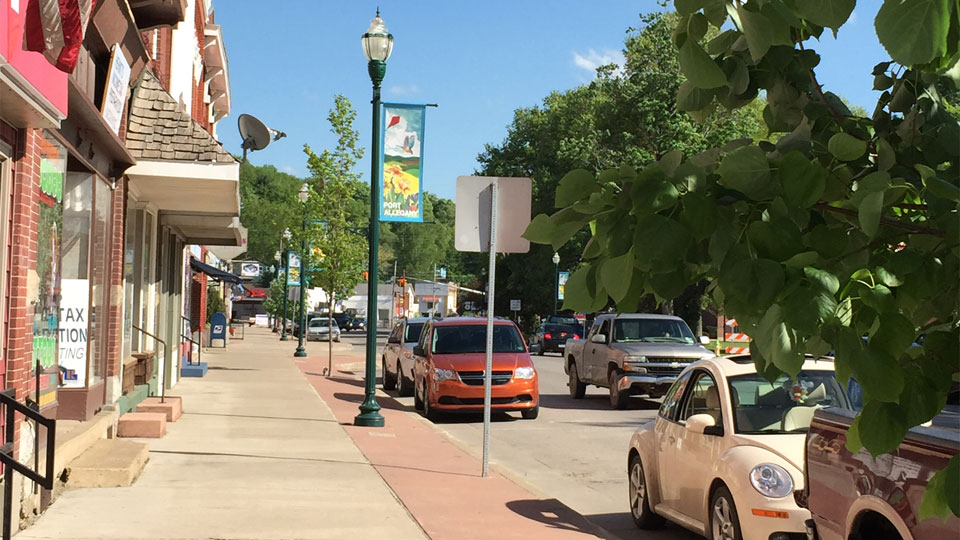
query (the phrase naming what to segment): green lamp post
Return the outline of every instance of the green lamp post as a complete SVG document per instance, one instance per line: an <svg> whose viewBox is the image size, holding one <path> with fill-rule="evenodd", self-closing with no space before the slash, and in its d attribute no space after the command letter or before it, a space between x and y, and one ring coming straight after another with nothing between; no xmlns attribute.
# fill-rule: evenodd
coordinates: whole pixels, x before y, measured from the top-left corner
<svg viewBox="0 0 960 540"><path fill-rule="evenodd" d="M372 109L373 117L372 121L371 189L370 225L368 233L369 248L368 267L367 339L366 344L365 379L365 399L359 407L360 413L354 420L355 425L371 427L384 427L384 418L379 413L380 407L375 398L376 372L376 351L378 307L378 283L379 205L381 201L380 184L379 180L382 167L379 146L381 93L381 85L386 69L386 61L392 52L393 36L388 31L378 9L375 17L361 40L364 54L368 61L368 71L373 87Z"/></svg>
<svg viewBox="0 0 960 540"><path fill-rule="evenodd" d="M286 270L283 277L284 283L283 311L281 325L281 341L288 341L288 338L286 328L288 317L288 298L289 294L288 290L289 280L289 249L285 249L282 241L281 244L282 255L285 261L284 266ZM293 237L289 229L285 229L282 238L288 242Z"/></svg>
<svg viewBox="0 0 960 540"><path fill-rule="evenodd" d="M307 355L304 345L305 334L307 330L306 312L305 308L306 294L307 255L306 252L306 226L307 222L306 213L306 204L309 197L309 188L307 183L303 183L302 187L298 194L298 198L303 205L303 213L300 258L300 295L298 345L294 355L296 357L306 357Z"/></svg>
<svg viewBox="0 0 960 540"><path fill-rule="evenodd" d="M553 294L553 314L556 315L557 313L557 307L559 292L559 270L558 265L560 261L559 255L556 251L553 255L552 260L555 266L555 286Z"/></svg>

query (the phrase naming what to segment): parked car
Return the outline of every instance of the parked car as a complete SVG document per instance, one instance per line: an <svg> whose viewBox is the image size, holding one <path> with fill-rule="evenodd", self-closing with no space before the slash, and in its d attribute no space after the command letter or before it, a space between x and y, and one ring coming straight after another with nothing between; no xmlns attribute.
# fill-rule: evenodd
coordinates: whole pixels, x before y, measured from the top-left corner
<svg viewBox="0 0 960 540"><path fill-rule="evenodd" d="M440 412L477 412L483 410L486 351L486 319L457 317L444 319L428 319L421 333L420 339L413 351L415 357L414 374L414 404L428 419L435 420ZM492 388L492 410L497 411L520 411L524 419L535 419L539 412L538 375L519 330L512 321L499 319L494 321L493 338Z"/></svg>
<svg viewBox="0 0 960 540"><path fill-rule="evenodd" d="M341 331L335 319L330 327L328 317L323 316L311 319L307 327L306 339L309 341L327 341L332 340L338 343L341 339Z"/></svg>
<svg viewBox="0 0 960 540"><path fill-rule="evenodd" d="M854 411L832 408L826 408L815 412L807 437L806 452L806 486L799 498L811 512L813 522L809 537L824 540L845 540L851 538L885 540L954 540L960 536L960 520L955 515L944 521L938 518L920 520L917 513L930 476L945 467L950 458L960 453L960 442L956 415L947 410L931 423L949 428L920 426L909 430L903 442L895 452L874 457L864 448L853 454L846 449L846 433L855 415Z"/></svg>
<svg viewBox="0 0 960 540"><path fill-rule="evenodd" d="M385 390L392 390L396 388L399 396L413 396L413 375L414 361L413 348L418 342L427 318L412 318L410 319L402 319L397 322L388 338L381 358L383 378L383 386Z"/></svg>
<svg viewBox="0 0 960 540"><path fill-rule="evenodd" d="M352 318L349 314L345 313L333 313L333 319L337 324L338 327L344 332L348 332L351 328L351 324ZM326 319L329 317L329 313L322 313L317 317Z"/></svg>
<svg viewBox="0 0 960 540"><path fill-rule="evenodd" d="M563 354L567 339L579 339L581 336L580 331L574 326L549 323L545 323L541 324L538 330L531 338L529 346L532 353L543 354L547 352L555 352Z"/></svg>
<svg viewBox="0 0 960 540"><path fill-rule="evenodd" d="M357 331L364 331L366 328L366 319L362 317L356 317L350 320L350 330L352 331L356 330Z"/></svg>
<svg viewBox="0 0 960 540"><path fill-rule="evenodd" d="M703 359L687 367L668 391L656 419L641 426L632 437L628 453L629 501L634 522L640 529L656 529L667 519L712 539L746 540L805 539L805 523L810 512L799 507L793 493L804 488L804 441L814 413L820 406L850 407L843 387L836 380L832 358L807 358L795 380L784 374L772 384L757 372L749 355Z"/></svg>
<svg viewBox="0 0 960 540"><path fill-rule="evenodd" d="M696 360L716 356L701 345L707 341L702 336L699 343L685 322L679 317L655 314L605 314L597 317L585 339L572 339L567 341L564 353L566 357L564 367L569 379L569 394L575 399L583 399L587 384L609 389L611 407L618 409L626 407L629 397L636 394L646 394L653 398L662 396L683 369Z"/></svg>

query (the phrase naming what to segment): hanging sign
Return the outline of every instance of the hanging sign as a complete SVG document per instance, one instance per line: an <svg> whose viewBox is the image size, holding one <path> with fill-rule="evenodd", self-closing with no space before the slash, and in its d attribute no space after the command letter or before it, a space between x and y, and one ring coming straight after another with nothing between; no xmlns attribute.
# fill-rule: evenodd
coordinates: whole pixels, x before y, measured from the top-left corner
<svg viewBox="0 0 960 540"><path fill-rule="evenodd" d="M569 278L571 272L559 272L558 277L557 300L564 301L565 284Z"/></svg>
<svg viewBox="0 0 960 540"><path fill-rule="evenodd" d="M84 387L86 383L88 330L89 316L89 279L61 279L61 292L59 326L59 365L64 386L70 388Z"/></svg>
<svg viewBox="0 0 960 540"><path fill-rule="evenodd" d="M422 197L422 168L425 105L385 103L382 106L383 129L380 144L383 167L380 180L381 188L380 221L396 221L423 222Z"/></svg>
<svg viewBox="0 0 960 540"><path fill-rule="evenodd" d="M118 135L126 102L126 97L131 73L131 69L124 54L118 45L113 45L111 52L110 63L108 67L107 83L103 96L101 106L101 113L104 119L114 132Z"/></svg>
<svg viewBox="0 0 960 540"><path fill-rule="evenodd" d="M288 254L288 286L300 286L300 259L296 253L291 250Z"/></svg>

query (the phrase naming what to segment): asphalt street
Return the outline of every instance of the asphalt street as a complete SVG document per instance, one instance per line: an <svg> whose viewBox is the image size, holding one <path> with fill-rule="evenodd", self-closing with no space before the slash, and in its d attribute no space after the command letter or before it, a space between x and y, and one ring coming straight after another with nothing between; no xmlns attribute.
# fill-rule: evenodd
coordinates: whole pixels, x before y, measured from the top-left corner
<svg viewBox="0 0 960 540"><path fill-rule="evenodd" d="M639 425L655 416L660 402L633 397L627 410L610 409L607 390L589 386L584 400L570 399L560 355L533 356L539 374L541 409L538 420L522 420L519 413L494 414L491 430L491 466L524 487L544 497L558 500L617 538L663 540L693 540L701 537L670 523L661 531L641 531L634 526L629 513L627 466L627 453L630 437ZM482 455L482 414L470 415L449 415L435 425L463 449L478 457ZM413 398L400 398L390 391L391 396L405 406L409 414L417 415L413 408ZM363 347L363 336L358 333L344 334L344 340ZM386 336L380 336L377 349L381 351Z"/></svg>

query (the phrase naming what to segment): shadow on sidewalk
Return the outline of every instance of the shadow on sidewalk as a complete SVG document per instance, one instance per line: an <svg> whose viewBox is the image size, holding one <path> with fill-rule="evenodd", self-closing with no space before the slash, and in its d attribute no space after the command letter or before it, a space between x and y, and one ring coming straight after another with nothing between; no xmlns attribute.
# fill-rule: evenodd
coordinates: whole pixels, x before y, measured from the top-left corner
<svg viewBox="0 0 960 540"><path fill-rule="evenodd" d="M598 532L597 527L593 525L583 517L556 499L529 499L510 501L506 505L509 509L517 514L529 519L543 523L557 529L585 533L601 538L614 538L605 535L601 536Z"/></svg>
<svg viewBox="0 0 960 540"><path fill-rule="evenodd" d="M252 418L257 419L280 420L299 421L314 422L327 422L334 423L338 421L334 419L306 418L298 417L283 417L269 416L247 415L233 414L211 413L189 412L183 412L184 416L192 416L196 415L203 416L233 417L240 418Z"/></svg>
<svg viewBox="0 0 960 540"><path fill-rule="evenodd" d="M388 409L402 411L409 411L413 410L412 407L407 407L400 403L389 397L377 396L377 403L384 409ZM341 401L359 404L364 401L365 395L361 393L362 394L335 392L333 397Z"/></svg>

